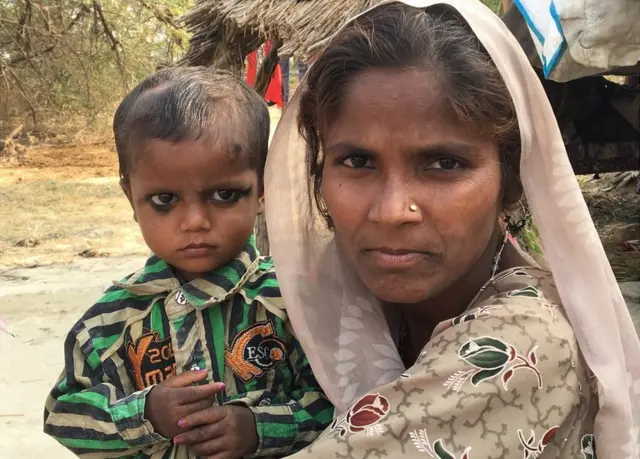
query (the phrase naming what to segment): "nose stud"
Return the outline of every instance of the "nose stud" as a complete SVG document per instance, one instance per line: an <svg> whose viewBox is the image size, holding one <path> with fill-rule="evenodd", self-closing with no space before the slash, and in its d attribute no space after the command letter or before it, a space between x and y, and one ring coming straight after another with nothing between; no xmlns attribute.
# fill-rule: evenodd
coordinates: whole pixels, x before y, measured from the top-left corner
<svg viewBox="0 0 640 459"><path fill-rule="evenodd" d="M409 209L412 212L416 212L418 210L418 206L415 204L410 204Z"/></svg>

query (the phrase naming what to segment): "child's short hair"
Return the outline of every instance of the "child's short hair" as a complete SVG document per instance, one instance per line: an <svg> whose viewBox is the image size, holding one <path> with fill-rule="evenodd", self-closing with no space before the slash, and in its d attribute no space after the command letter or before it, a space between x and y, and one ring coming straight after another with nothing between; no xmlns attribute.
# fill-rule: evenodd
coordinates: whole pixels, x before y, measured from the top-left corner
<svg viewBox="0 0 640 459"><path fill-rule="evenodd" d="M218 136L223 136L231 142L228 146L230 153L245 157L251 167L256 169L261 185L268 148L270 118L267 106L263 99L240 79L228 72L204 67L179 67L160 70L144 79L121 102L114 116L113 127L119 163L120 179L127 180L130 172L135 145L142 141L156 139L177 142L189 139L196 140L214 129Z"/></svg>

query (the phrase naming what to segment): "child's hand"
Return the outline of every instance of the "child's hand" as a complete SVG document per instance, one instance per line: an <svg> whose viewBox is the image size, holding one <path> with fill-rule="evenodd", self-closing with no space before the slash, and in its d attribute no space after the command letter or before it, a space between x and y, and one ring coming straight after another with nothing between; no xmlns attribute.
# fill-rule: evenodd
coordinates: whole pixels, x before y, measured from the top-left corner
<svg viewBox="0 0 640 459"><path fill-rule="evenodd" d="M185 417L179 421L179 426L189 431L180 434L173 439L176 444L188 444L190 452L194 453L203 459L237 459L254 453L258 446L258 438L255 419L253 414L249 408L239 406L227 405L223 406L211 407Z"/></svg>
<svg viewBox="0 0 640 459"><path fill-rule="evenodd" d="M153 426L156 432L167 438L172 438L185 430L178 427L178 421L184 417L210 407L213 403L213 397L225 387L223 383L214 383L196 386L192 385L206 379L207 370L201 371L191 371L170 377L165 381L152 389L147 396L145 408L145 417Z"/></svg>

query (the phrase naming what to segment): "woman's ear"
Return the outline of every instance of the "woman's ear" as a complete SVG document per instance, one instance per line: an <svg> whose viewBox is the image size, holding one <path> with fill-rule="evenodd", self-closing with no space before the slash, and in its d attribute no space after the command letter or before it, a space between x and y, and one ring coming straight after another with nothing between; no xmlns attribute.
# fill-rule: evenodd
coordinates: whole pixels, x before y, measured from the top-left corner
<svg viewBox="0 0 640 459"><path fill-rule="evenodd" d="M517 204L521 199L523 195L523 188L520 180L512 171L508 171L506 175L505 186L503 198L503 209L507 210Z"/></svg>

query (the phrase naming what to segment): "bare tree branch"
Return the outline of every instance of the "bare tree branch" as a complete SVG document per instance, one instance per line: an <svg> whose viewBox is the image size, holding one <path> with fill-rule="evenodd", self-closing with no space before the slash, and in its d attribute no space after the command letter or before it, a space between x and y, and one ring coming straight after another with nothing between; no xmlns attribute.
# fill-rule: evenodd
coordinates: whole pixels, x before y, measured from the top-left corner
<svg viewBox="0 0 640 459"><path fill-rule="evenodd" d="M27 28L31 21L32 13L32 4L30 0L25 0L25 6L22 12L22 14L19 20L19 27L16 33L16 42L19 43L21 42L21 47L23 47L28 51L30 47L28 32Z"/></svg>
<svg viewBox="0 0 640 459"><path fill-rule="evenodd" d="M104 113L119 94L162 62L173 63L173 55L186 35L178 25L174 15L178 15L178 9L186 7L188 0L173 0L169 3L162 0L0 0L0 118L22 116L26 131L36 122L48 131L49 121L56 123L59 116L64 117L65 127L72 125L67 120L77 118L80 123Z"/></svg>
<svg viewBox="0 0 640 459"><path fill-rule="evenodd" d="M13 80L18 87L19 91L20 91L21 95L28 105L32 116L33 123L37 126L37 117L35 107L26 93L25 89L20 80L18 76L14 73L12 69L3 65L0 60L0 69L4 75L5 71L10 74Z"/></svg>
<svg viewBox="0 0 640 459"><path fill-rule="evenodd" d="M121 45L114 35L104 15L101 4L95 0L93 2L94 10L98 17L101 22L102 28L108 39L110 43L111 49L115 55L116 61L122 73L124 73L124 68L121 59L120 53L117 48L123 49Z"/></svg>
<svg viewBox="0 0 640 459"><path fill-rule="evenodd" d="M162 9L157 6L152 4L145 0L138 0L143 7L151 12L157 20L176 29L180 27L174 22L174 16L171 11L166 8Z"/></svg>
<svg viewBox="0 0 640 459"><path fill-rule="evenodd" d="M37 52L30 55L25 50L21 49L21 55L14 56L7 61L7 65L13 65L36 58L49 53L54 50L57 45L60 38L72 30L73 28L82 17L90 11L85 5L81 5L81 9L74 17L66 28L57 35L57 39L52 44Z"/></svg>

